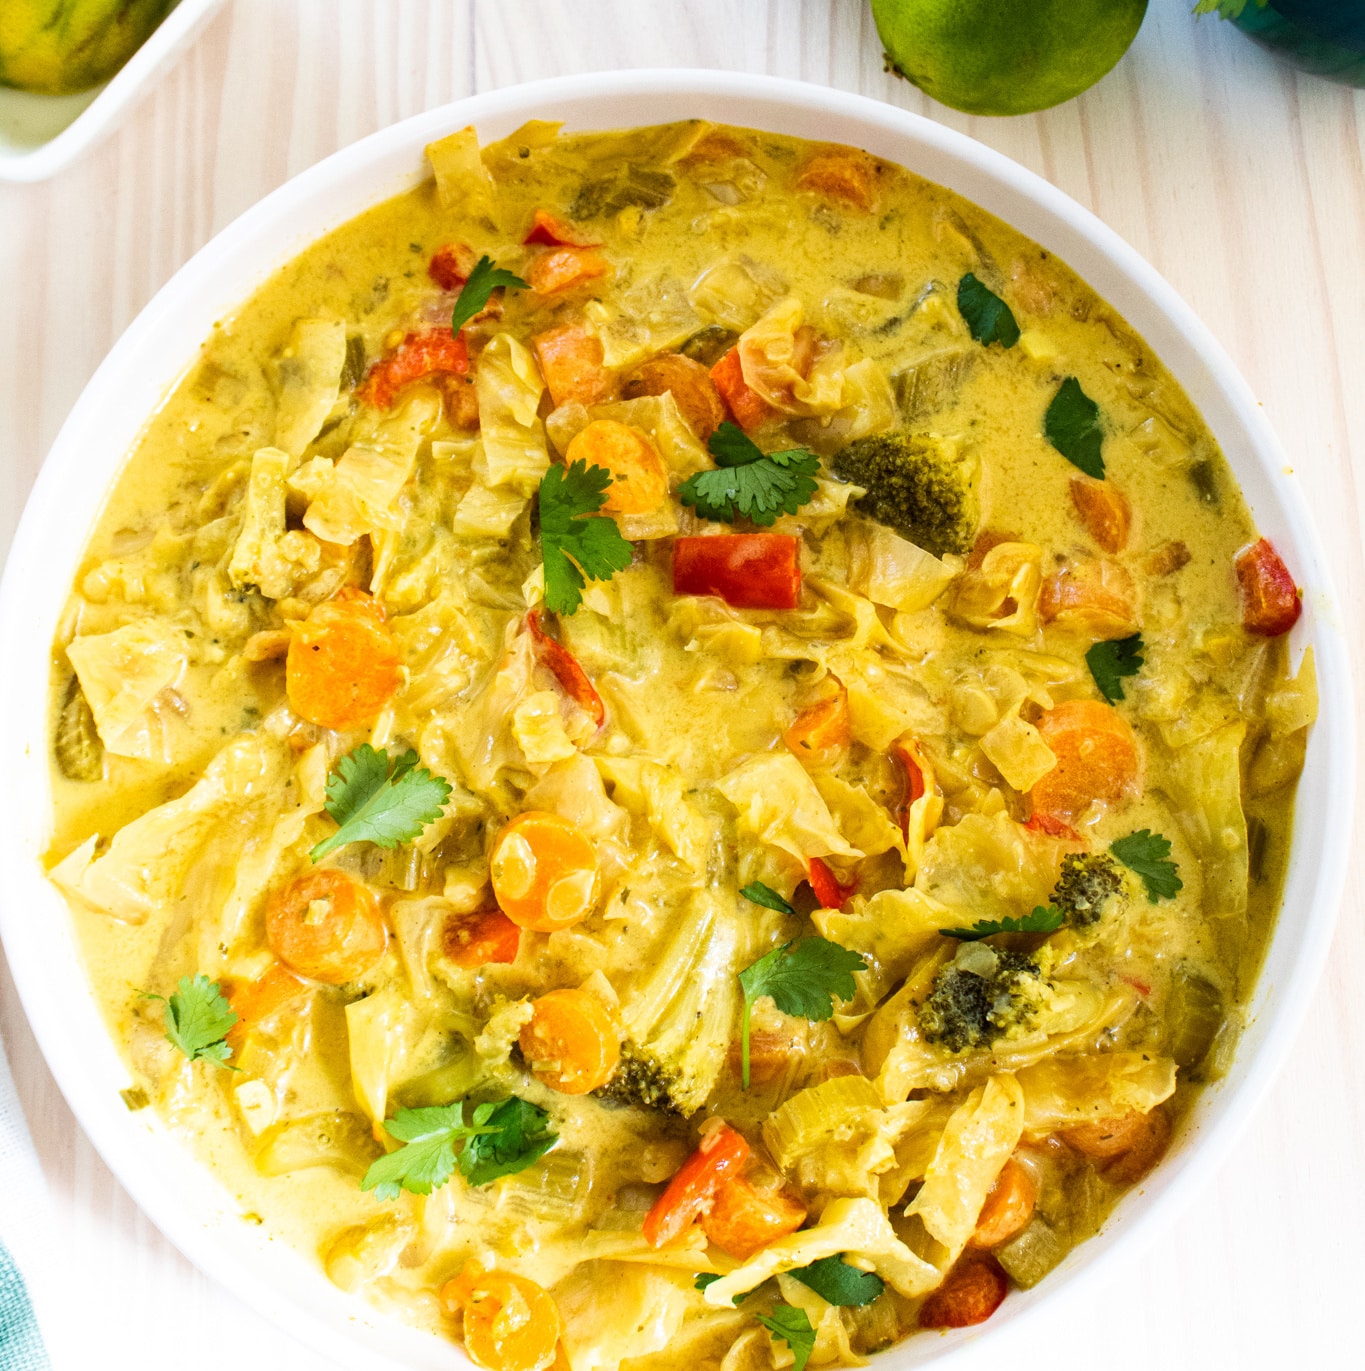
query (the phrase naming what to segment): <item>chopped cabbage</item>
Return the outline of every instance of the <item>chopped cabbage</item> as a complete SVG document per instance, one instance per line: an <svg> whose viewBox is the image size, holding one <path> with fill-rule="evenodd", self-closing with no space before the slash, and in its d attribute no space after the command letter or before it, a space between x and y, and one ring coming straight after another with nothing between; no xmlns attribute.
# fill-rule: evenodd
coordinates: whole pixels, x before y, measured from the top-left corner
<svg viewBox="0 0 1365 1371"><path fill-rule="evenodd" d="M997 629L1024 637L1031 637L1037 629L1037 604L1041 586L1042 549L1035 544L1019 542L1003 542L991 548L976 568L966 571L957 584L949 609L951 616L970 626L982 629Z"/></svg>
<svg viewBox="0 0 1365 1371"><path fill-rule="evenodd" d="M1003 718L980 739L980 749L1011 787L1020 792L1025 792L1056 766L1056 758L1035 726L1014 713Z"/></svg>
<svg viewBox="0 0 1365 1371"><path fill-rule="evenodd" d="M805 416L833 414L845 404L844 368L837 346L817 356L804 376L798 366L797 332L803 326L804 312L800 299L791 295L778 302L740 336L737 345L744 382L769 404L782 413Z"/></svg>
<svg viewBox="0 0 1365 1371"><path fill-rule="evenodd" d="M771 1276L805 1266L820 1259L841 1254L854 1264L875 1270L890 1287L910 1299L922 1295L939 1285L942 1276L934 1266L923 1260L897 1238L885 1213L877 1202L866 1198L836 1198L827 1205L815 1225L768 1244L754 1258L705 1288L706 1303L722 1308L736 1296L749 1292Z"/></svg>
<svg viewBox="0 0 1365 1371"><path fill-rule="evenodd" d="M891 986L903 980L923 954L938 941L940 928L951 925L952 917L948 910L918 889L886 889L868 898L857 896L842 910L820 910L813 916L822 935L842 946L863 954L869 962L869 970L860 974L868 1002L875 1004Z"/></svg>
<svg viewBox="0 0 1365 1371"><path fill-rule="evenodd" d="M676 349L697 330L701 322L686 292L674 278L659 275L631 287L615 301L590 300L584 307L585 326L602 343L604 366L613 369L629 368L651 356Z"/></svg>
<svg viewBox="0 0 1365 1371"><path fill-rule="evenodd" d="M617 803L646 817L656 836L683 862L697 872L705 872L714 839L713 826L687 798L685 783L675 768L640 758L618 758L602 756L595 759L597 768L602 777L613 785L613 795Z"/></svg>
<svg viewBox="0 0 1365 1371"><path fill-rule="evenodd" d="M691 1273L631 1263L611 1265L586 1262L555 1288L554 1295L563 1323L563 1345L573 1371L614 1371L620 1363L666 1350L674 1342L694 1304Z"/></svg>
<svg viewBox="0 0 1365 1371"><path fill-rule="evenodd" d="M306 532L286 530L289 454L278 448L261 448L253 455L243 510L243 523L228 566L229 581L236 587L256 586L266 598L278 600L294 594L298 582L316 573L321 563L321 549L316 539Z"/></svg>
<svg viewBox="0 0 1365 1371"><path fill-rule="evenodd" d="M693 285L689 293L691 302L702 315L729 329L739 332L749 327L785 294L786 284L770 266L756 262L744 254L731 258L723 258L706 269Z"/></svg>
<svg viewBox="0 0 1365 1371"><path fill-rule="evenodd" d="M369 433L357 438L330 470L323 473L302 521L307 529L326 542L348 545L367 534L398 527L402 521L394 507L400 492L413 474L420 445L441 414L441 399L431 388L420 388L395 412L378 420Z"/></svg>
<svg viewBox="0 0 1365 1371"><path fill-rule="evenodd" d="M683 417L671 392L660 395L639 397L629 400L608 402L586 407L574 401L558 407L546 418L546 429L557 451L563 456L574 437L592 421L609 419L641 430L649 435L663 458L672 476L682 479L713 466L711 459Z"/></svg>
<svg viewBox="0 0 1365 1371"><path fill-rule="evenodd" d="M480 423L481 448L473 463L476 476L488 488L507 487L526 497L534 495L550 464L543 425L537 414L545 386L530 351L509 333L498 333L480 355L476 378Z"/></svg>
<svg viewBox="0 0 1365 1371"><path fill-rule="evenodd" d="M1132 1112L1147 1113L1175 1092L1177 1071L1174 1061L1136 1050L1068 1056L1053 1056L1018 1071L1017 1080L1024 1097L1024 1130L1030 1137L1042 1136L1061 1128L1116 1117Z"/></svg>
<svg viewBox="0 0 1365 1371"><path fill-rule="evenodd" d="M359 1105L374 1123L382 1123L387 1114L390 1094L406 1080L416 1077L439 1061L445 1048L444 1035L436 1030L399 984L391 983L372 994L345 1006L352 1088Z"/></svg>
<svg viewBox="0 0 1365 1371"><path fill-rule="evenodd" d="M1245 721L1227 725L1175 752L1170 765L1167 784L1177 804L1180 824L1200 860L1205 912L1211 917L1240 916L1246 912L1249 875L1249 856L1246 817L1242 808L1240 754L1246 731Z"/></svg>
<svg viewBox="0 0 1365 1371"><path fill-rule="evenodd" d="M793 427L796 437L822 457L830 457L853 441L892 430L899 422L895 393L883 368L872 358L864 358L845 368L842 378L842 405L832 414L797 422Z"/></svg>
<svg viewBox="0 0 1365 1371"><path fill-rule="evenodd" d="M939 827L925 846L923 863L916 877L915 887L947 907L956 923L972 924L975 920L1021 917L1047 902L1060 872L1061 850L1057 843L1022 827L1003 812L990 816L971 812L951 827Z"/></svg>
<svg viewBox="0 0 1365 1371"><path fill-rule="evenodd" d="M811 857L839 856L862 857L862 852L847 842L839 831L815 783L794 756L788 753L758 755L741 764L716 783L716 787L739 811L739 832L783 851L807 865Z"/></svg>
<svg viewBox="0 0 1365 1371"><path fill-rule="evenodd" d="M297 464L304 451L317 435L338 400L347 347L345 321L304 318L295 321L288 344L276 363L279 393L276 415L275 446L288 454L291 469Z"/></svg>
<svg viewBox="0 0 1365 1371"><path fill-rule="evenodd" d="M1296 676L1280 683L1266 697L1264 711L1271 738L1282 739L1307 727L1315 721L1318 713L1318 695L1315 662L1312 646L1305 648Z"/></svg>
<svg viewBox="0 0 1365 1371"><path fill-rule="evenodd" d="M571 820L595 843L621 839L629 833L629 816L627 811L608 797L599 768L591 759L576 750L573 756L550 767L525 795L524 804L527 809L550 811Z"/></svg>
<svg viewBox="0 0 1365 1371"><path fill-rule="evenodd" d="M822 771L813 774L813 780L839 830L848 842L869 857L888 851L904 854L904 841L899 827L891 819L886 809L871 797L863 787L853 785L828 772Z"/></svg>
<svg viewBox="0 0 1365 1371"><path fill-rule="evenodd" d="M520 701L512 712L511 730L530 767L537 768L573 757L577 749L566 733L560 707L560 698L553 690L533 691Z"/></svg>
<svg viewBox="0 0 1365 1371"><path fill-rule="evenodd" d="M169 750L164 721L157 709L158 696L178 683L188 665L187 637L165 620L141 619L107 633L76 637L67 647L67 655L95 719L97 730L106 750L117 755L153 760L168 760Z"/></svg>
<svg viewBox="0 0 1365 1371"><path fill-rule="evenodd" d="M779 1292L787 1304L803 1311L816 1335L815 1344L810 1353L808 1364L814 1366L832 1365L858 1367L867 1363L852 1350L849 1332L838 1307L832 1305L801 1281L781 1272L777 1278Z"/></svg>
<svg viewBox="0 0 1365 1371"><path fill-rule="evenodd" d="M508 487L489 488L476 480L461 499L451 522L452 531L459 537L471 539L490 538L504 540L510 537L512 527L528 506L528 498L516 490Z"/></svg>
<svg viewBox="0 0 1365 1371"><path fill-rule="evenodd" d="M850 583L875 603L904 612L913 613L931 606L948 586L961 569L960 558L939 559L881 524L865 523L861 530L860 546L851 569Z"/></svg>
<svg viewBox="0 0 1365 1371"><path fill-rule="evenodd" d="M427 145L425 151L435 177L438 198L443 209L489 220L493 220L496 189L494 181L481 159L477 134L473 126L469 126Z"/></svg>

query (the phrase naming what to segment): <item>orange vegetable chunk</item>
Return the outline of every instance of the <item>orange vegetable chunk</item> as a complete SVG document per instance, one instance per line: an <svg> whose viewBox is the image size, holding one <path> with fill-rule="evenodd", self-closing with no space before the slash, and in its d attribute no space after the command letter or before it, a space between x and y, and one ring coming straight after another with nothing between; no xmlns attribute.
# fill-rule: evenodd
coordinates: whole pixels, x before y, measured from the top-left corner
<svg viewBox="0 0 1365 1371"><path fill-rule="evenodd" d="M876 160L867 152L851 147L837 146L819 150L811 155L796 176L795 183L797 189L813 192L825 198L865 212L870 211L876 206L878 167Z"/></svg>
<svg viewBox="0 0 1365 1371"><path fill-rule="evenodd" d="M583 989L563 989L550 992L533 1001L533 1017L521 1030L519 1041L523 1056L537 1078L552 1089L571 1095L583 1095L607 1083L620 1058L620 1033L609 1011L595 995Z"/></svg>
<svg viewBox="0 0 1365 1371"><path fill-rule="evenodd" d="M521 928L549 933L572 925L591 914L597 900L598 858L591 842L576 825L556 814L542 811L526 811L507 823L497 838L490 858L491 880L495 896L502 911Z"/></svg>
<svg viewBox="0 0 1365 1371"><path fill-rule="evenodd" d="M440 1294L441 1305L451 1313L463 1309L463 1335L465 1348L471 1360L488 1371L547 1371L556 1361L563 1323L553 1298L534 1281L508 1272L485 1271L475 1263L467 1263L461 1275L443 1285Z"/></svg>
<svg viewBox="0 0 1365 1371"><path fill-rule="evenodd" d="M286 660L286 687L290 705L298 715L309 722L333 730L355 729L371 722L401 685L398 646L387 626L382 606L362 591L350 591L315 607L293 633Z"/></svg>
<svg viewBox="0 0 1365 1371"><path fill-rule="evenodd" d="M569 323L535 334L531 340L531 347L555 407L574 402L589 406L611 398L615 391L615 377L603 365L604 351L601 341L580 325Z"/></svg>
<svg viewBox="0 0 1365 1371"><path fill-rule="evenodd" d="M612 480L606 491L605 510L612 513L643 514L658 508L667 497L669 486L668 472L661 455L650 437L640 429L609 419L599 419L589 423L569 442L565 457L566 465L582 460L589 466L602 467L611 473Z"/></svg>
<svg viewBox="0 0 1365 1371"><path fill-rule="evenodd" d="M737 1175L724 1182L716 1193L713 1205L702 1219L703 1229L709 1241L731 1256L744 1261L775 1240L798 1230L807 1217L806 1205L784 1189L758 1191L744 1175Z"/></svg>
<svg viewBox="0 0 1365 1371"><path fill-rule="evenodd" d="M453 914L448 917L442 931L442 949L447 959L463 969L475 969L490 964L507 964L515 961L519 950L521 931L500 909L492 908L469 914Z"/></svg>
<svg viewBox="0 0 1365 1371"><path fill-rule="evenodd" d="M976 1228L968 1246L985 1249L998 1247L1021 1231L1031 1219L1037 1199L1038 1188L1031 1172L1011 1157L1004 1165L979 1214Z"/></svg>
<svg viewBox="0 0 1365 1371"><path fill-rule="evenodd" d="M231 1007L238 1017L238 1021L228 1033L227 1039L235 1052L245 1037L263 1021L305 992L307 987L289 968L277 962L255 980L233 986L228 996Z"/></svg>
<svg viewBox="0 0 1365 1371"><path fill-rule="evenodd" d="M768 402L744 380L739 349L733 346L711 369L710 377L735 423L747 432L758 428L776 412Z"/></svg>
<svg viewBox="0 0 1365 1371"><path fill-rule="evenodd" d="M525 278L531 291L543 296L562 294L608 274L611 265L596 248L560 246L551 248L534 258L527 269Z"/></svg>
<svg viewBox="0 0 1365 1371"><path fill-rule="evenodd" d="M1082 524L1103 551L1114 554L1122 551L1127 543L1131 528L1132 513L1129 501L1109 480L1096 480L1081 476L1070 480L1070 493L1072 501Z"/></svg>
<svg viewBox="0 0 1365 1371"><path fill-rule="evenodd" d="M391 408L399 392L407 385L434 375L451 373L464 374L469 370L468 349L463 334L453 335L447 327L409 333L393 354L373 366L356 392L360 401L382 409Z"/></svg>
<svg viewBox="0 0 1365 1371"><path fill-rule="evenodd" d="M376 898L368 888L337 868L324 868L306 874L269 898L266 914L266 940L272 952L292 970L302 976L329 984L340 984L356 979L374 966L384 954L388 939L387 929Z"/></svg>
<svg viewBox="0 0 1365 1371"><path fill-rule="evenodd" d="M814 704L802 711L784 733L783 738L786 745L803 764L820 766L832 763L852 740L851 723L846 689L838 682L837 694Z"/></svg>
<svg viewBox="0 0 1365 1371"><path fill-rule="evenodd" d="M699 441L705 444L726 417L726 409L711 375L700 362L678 353L668 353L646 360L626 377L622 389L623 398L630 399L670 393L680 412Z"/></svg>
<svg viewBox="0 0 1365 1371"><path fill-rule="evenodd" d="M1254 634L1271 637L1282 635L1293 627L1302 612L1301 594L1289 570L1270 542L1263 538L1239 552L1234 564L1242 598L1244 629Z"/></svg>
<svg viewBox="0 0 1365 1371"><path fill-rule="evenodd" d="M1036 725L1058 763L1031 788L1034 811L1068 822L1094 800L1113 804L1130 796L1139 788L1140 760L1138 741L1130 725L1112 706L1092 700L1072 700L1043 713Z"/></svg>
<svg viewBox="0 0 1365 1371"><path fill-rule="evenodd" d="M919 1326L923 1329L946 1329L972 1326L986 1321L1002 1303L1008 1291L1007 1277L993 1257L969 1255L958 1262L941 1285L927 1297L919 1312Z"/></svg>
<svg viewBox="0 0 1365 1371"><path fill-rule="evenodd" d="M740 1171L750 1155L749 1143L729 1125L722 1125L706 1134L697 1150L685 1161L647 1215L643 1227L643 1234L651 1246L658 1248L680 1237L711 1205L722 1184Z"/></svg>

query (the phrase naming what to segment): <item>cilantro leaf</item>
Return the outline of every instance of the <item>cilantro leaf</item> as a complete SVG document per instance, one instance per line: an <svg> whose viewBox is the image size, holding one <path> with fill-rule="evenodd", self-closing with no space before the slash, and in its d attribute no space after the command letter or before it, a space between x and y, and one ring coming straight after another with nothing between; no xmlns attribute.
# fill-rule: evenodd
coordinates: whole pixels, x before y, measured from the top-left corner
<svg viewBox="0 0 1365 1371"><path fill-rule="evenodd" d="M773 1336L781 1338L791 1348L795 1359L792 1371L803 1371L815 1346L816 1334L805 1311L786 1304L774 1305L771 1316L756 1315L757 1322L769 1330Z"/></svg>
<svg viewBox="0 0 1365 1371"><path fill-rule="evenodd" d="M789 1270L787 1274L813 1290L829 1303L839 1307L863 1307L876 1299L884 1292L884 1283L875 1273L862 1270L849 1264L839 1254L816 1260L805 1267Z"/></svg>
<svg viewBox="0 0 1365 1371"><path fill-rule="evenodd" d="M1110 844L1110 851L1114 857L1142 878L1150 903L1156 903L1162 898L1173 898L1183 887L1177 864L1169 859L1171 844L1168 839L1143 828Z"/></svg>
<svg viewBox="0 0 1365 1371"><path fill-rule="evenodd" d="M989 289L972 273L968 273L960 279L957 295L958 308L974 340L986 347L997 341L1007 350L1020 339L1020 330L1012 312L1004 300Z"/></svg>
<svg viewBox="0 0 1365 1371"><path fill-rule="evenodd" d="M508 270L497 268L487 255L481 257L469 274L454 305L451 325L452 333L458 335L462 326L485 308L493 288L504 287L525 290L529 288L526 282Z"/></svg>
<svg viewBox="0 0 1365 1371"><path fill-rule="evenodd" d="M740 894L746 899L754 903L787 915L794 915L795 909L775 891L762 882L755 881L740 890Z"/></svg>
<svg viewBox="0 0 1365 1371"><path fill-rule="evenodd" d="M544 1110L514 1096L500 1102L485 1102L474 1107L470 1124L464 1123L464 1102L416 1109L401 1109L384 1124L387 1132L405 1145L373 1162L360 1182L361 1190L374 1190L378 1200L396 1199L402 1189L425 1196L449 1181L457 1167L471 1185L482 1186L499 1177L527 1169L558 1140ZM457 1142L463 1144L457 1158L455 1147Z"/></svg>
<svg viewBox="0 0 1365 1371"><path fill-rule="evenodd" d="M810 936L774 949L738 974L743 996L741 1035L742 1085L746 1091L749 1085L749 1035L752 1004L760 997L769 995L780 1012L817 1021L827 1020L833 1015L833 997L849 1000L857 991L852 972L868 969L864 957L822 937Z"/></svg>
<svg viewBox="0 0 1365 1371"><path fill-rule="evenodd" d="M223 995L219 984L201 973L193 977L180 977L176 991L168 998L145 992L141 998L162 1001L166 1038L192 1061L205 1059L237 1071L228 1063L233 1051L225 1041L226 1034L238 1022L238 1016Z"/></svg>
<svg viewBox="0 0 1365 1371"><path fill-rule="evenodd" d="M515 1096L497 1104L481 1104L474 1110L474 1123L484 1130L473 1135L460 1154L459 1167L469 1184L480 1187L502 1176L515 1174L527 1168L553 1147L558 1137L545 1110L534 1104Z"/></svg>
<svg viewBox="0 0 1365 1371"><path fill-rule="evenodd" d="M1098 405L1085 394L1076 378L1067 377L1046 410L1044 430L1047 441L1070 462L1092 478L1104 479L1105 466L1102 454L1103 432L1100 426Z"/></svg>
<svg viewBox="0 0 1365 1371"><path fill-rule="evenodd" d="M588 466L581 458L567 468L553 464L540 483L538 505L545 584L545 605L551 611L565 616L574 613L580 604L586 579L606 580L630 564L632 551L613 518L594 514L607 502L605 492L613 477L605 467Z"/></svg>
<svg viewBox="0 0 1365 1371"><path fill-rule="evenodd" d="M779 514L795 514L819 489L812 478L820 468L817 455L802 447L766 454L738 427L727 420L712 435L707 445L718 469L693 474L679 489L679 498L705 519L732 524L737 517L744 517L761 526L770 526Z"/></svg>
<svg viewBox="0 0 1365 1371"><path fill-rule="evenodd" d="M1122 639L1095 642L1086 652L1086 661L1097 687L1108 702L1113 704L1126 699L1122 678L1136 676L1144 664L1142 635L1138 633Z"/></svg>
<svg viewBox="0 0 1365 1371"><path fill-rule="evenodd" d="M713 1283L724 1278L718 1273L697 1273L694 1282L694 1288L700 1291L704 1291ZM731 1301L734 1306L738 1306L752 1291L736 1294Z"/></svg>
<svg viewBox="0 0 1365 1371"><path fill-rule="evenodd" d="M1019 918L1008 916L1000 920L979 920L969 928L958 927L939 929L941 935L964 941L975 941L998 934L1015 933L1051 933L1063 927L1066 921L1064 911L1052 906L1037 906L1031 913Z"/></svg>
<svg viewBox="0 0 1365 1371"><path fill-rule="evenodd" d="M417 752L409 750L391 762L386 751L364 743L341 758L327 782L325 810L339 825L337 832L314 847L309 854L314 863L332 851L351 842L369 841L385 849L416 839L427 825L438 819L452 791L449 783L419 765Z"/></svg>

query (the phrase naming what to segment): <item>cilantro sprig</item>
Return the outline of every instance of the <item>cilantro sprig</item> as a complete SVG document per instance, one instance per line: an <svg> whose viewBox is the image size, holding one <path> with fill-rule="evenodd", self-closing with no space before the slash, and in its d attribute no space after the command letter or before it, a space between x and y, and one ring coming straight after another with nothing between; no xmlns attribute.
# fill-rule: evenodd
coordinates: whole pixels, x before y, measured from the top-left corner
<svg viewBox="0 0 1365 1371"><path fill-rule="evenodd" d="M341 758L327 782L325 810L339 824L338 831L309 851L313 863L340 847L356 841L369 841L385 849L416 839L427 825L438 819L451 793L450 783L420 766L417 752L409 750L391 761L386 751L364 743Z"/></svg>
<svg viewBox="0 0 1365 1371"><path fill-rule="evenodd" d="M465 1101L443 1106L398 1110L394 1117L385 1121L385 1131L405 1145L373 1162L360 1182L361 1190L374 1190L378 1201L396 1199L402 1189L425 1196L446 1183L457 1169L471 1186L483 1186L498 1178L525 1170L555 1145L558 1137L545 1110L516 1096L475 1105L469 1123L464 1122Z"/></svg>
<svg viewBox="0 0 1365 1371"><path fill-rule="evenodd" d="M469 274L453 307L451 328L453 334L458 335L462 326L484 309L494 288L503 287L524 290L529 288L525 281L508 270L497 268L490 257L483 255Z"/></svg>
<svg viewBox="0 0 1365 1371"><path fill-rule="evenodd" d="M772 1334L787 1343L794 1355L793 1371L803 1371L815 1346L816 1334L805 1311L786 1304L774 1305L770 1316L757 1315L756 1320Z"/></svg>
<svg viewBox="0 0 1365 1371"><path fill-rule="evenodd" d="M1140 632L1121 639L1097 641L1086 651L1085 658L1095 684L1110 705L1126 699L1122 678L1136 676L1144 664L1144 643Z"/></svg>
<svg viewBox="0 0 1365 1371"><path fill-rule="evenodd" d="M552 464L540 484L538 502L546 607L561 615L572 615L581 604L586 579L606 580L630 564L633 551L612 517L595 514L607 502L605 493L613 478L604 467L589 466L580 458L567 467Z"/></svg>
<svg viewBox="0 0 1365 1371"><path fill-rule="evenodd" d="M1158 903L1161 898L1173 898L1183 887L1177 864L1169 859L1171 848L1170 840L1143 828L1110 844L1110 852L1115 858L1137 874L1143 881L1150 903Z"/></svg>
<svg viewBox="0 0 1365 1371"><path fill-rule="evenodd" d="M816 1261L805 1267L790 1270L786 1274L812 1289L830 1304L839 1307L862 1307L877 1299L884 1291L884 1283L875 1273L862 1270L847 1263L841 1255L833 1255Z"/></svg>
<svg viewBox="0 0 1365 1371"><path fill-rule="evenodd" d="M794 908L773 889L762 882L755 881L739 890L741 895L751 902L783 914L792 915L796 912Z"/></svg>
<svg viewBox="0 0 1365 1371"><path fill-rule="evenodd" d="M1063 911L1053 906L1038 906L1030 913L1019 918L1007 916L999 920L979 920L969 927L944 928L939 930L941 935L964 941L976 941L999 934L1020 933L1052 933L1063 927L1067 920Z"/></svg>
<svg viewBox="0 0 1365 1371"><path fill-rule="evenodd" d="M163 1005L165 1037L191 1061L207 1060L232 1070L238 1070L228 1062L233 1052L224 1038L238 1020L238 1016L223 995L219 984L201 973L192 977L181 977L176 990L168 998L145 991L142 998L160 1001Z"/></svg>
<svg viewBox="0 0 1365 1371"><path fill-rule="evenodd" d="M777 947L738 974L743 996L741 1030L742 1087L747 1091L750 1079L750 1026L752 1006L762 996L770 996L780 1012L814 1021L828 1020L833 1014L833 998L851 999L858 989L851 973L867 969L867 963L861 955L819 936L810 936Z"/></svg>
<svg viewBox="0 0 1365 1371"><path fill-rule="evenodd" d="M1098 405L1086 395L1075 377L1067 377L1046 410L1043 430L1049 443L1075 466L1093 478L1104 479L1105 463L1102 455L1103 433L1099 420L1100 413Z"/></svg>
<svg viewBox="0 0 1365 1371"><path fill-rule="evenodd" d="M987 287L972 273L968 273L960 279L957 294L958 308L974 340L984 346L997 342L1006 350L1017 343L1021 335L1017 322L1007 303Z"/></svg>
<svg viewBox="0 0 1365 1371"><path fill-rule="evenodd" d="M707 446L718 468L693 474L679 489L679 498L700 516L716 522L731 523L741 516L760 526L771 526L779 514L795 514L819 489L812 478L820 467L818 456L803 447L766 454L736 425L726 420L711 436Z"/></svg>

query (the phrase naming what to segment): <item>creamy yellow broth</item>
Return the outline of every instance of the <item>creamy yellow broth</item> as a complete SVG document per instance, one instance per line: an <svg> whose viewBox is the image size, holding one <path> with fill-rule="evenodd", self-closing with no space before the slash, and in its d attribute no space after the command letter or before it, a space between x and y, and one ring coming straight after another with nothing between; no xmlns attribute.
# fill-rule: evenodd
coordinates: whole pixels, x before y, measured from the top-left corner
<svg viewBox="0 0 1365 1371"><path fill-rule="evenodd" d="M1313 692L1311 659L1292 677L1283 638L1246 632L1234 562L1257 534L1213 436L1151 350L1063 263L976 207L896 166L775 135L698 123L570 137L537 123L478 153L467 133L432 147L436 178L359 216L304 251L218 327L132 451L88 545L53 652L53 876L70 900L96 993L130 1066L130 1108L150 1101L239 1198L243 1215L313 1256L342 1287L448 1339L467 1327L444 1285L471 1260L550 1290L572 1371L639 1365L783 1366L790 1349L755 1320L790 1305L811 1327L811 1365L848 1364L960 1309L963 1271L1032 1286L1154 1165L1192 1093L1226 1066L1277 905ZM820 397L772 412L753 434L765 453L806 446L822 459L815 496L770 531L799 538L803 585L796 609L739 608L672 588L674 537L750 530L702 519L679 499L686 478L713 466L692 414L663 397L555 406L537 368L537 335L574 324L596 349L602 390L629 393L640 364L682 350L710 366L738 341L802 325L816 349L803 383ZM265 917L331 832L322 782L363 742L419 758L453 787L442 818L393 851L355 842L323 859L369 891L389 937L381 959L341 985L312 981L230 1038L234 1071L185 1057L164 1035L159 996L199 973L238 996L277 964ZM633 427L663 457L671 492L657 509L620 518L634 560L546 624L587 673L606 709L600 730L538 653L525 619L543 595L536 490L585 422L605 415ZM508 820L528 809L562 814L593 842L600 866L588 916L553 933L522 930L515 961L461 969L444 931L490 905L489 854ZM359 1180L397 1140L381 1127L401 1109L515 1097L546 1110L558 1143L517 1175L379 1202ZM563 292L510 289L466 329L471 372L417 378L383 409L363 380L415 331L447 325L454 300L427 267L451 243L534 281L552 247L523 244L536 210L548 210L610 270ZM397 690L358 728L326 729L291 708L283 655L312 611L347 587L372 593L401 662ZM1038 729L1067 700L1101 701L1086 651L1140 631L1144 661L1114 708L1134 736L1140 775L1127 790L1030 827L1052 754ZM674 1244L652 1246L644 1219L717 1119L749 1140L751 1182L806 1213L800 1231L747 1258L691 1224ZM850 444L900 433L971 486L974 508L950 546L921 551L856 510L861 490L836 477ZM1116 890L1094 922L967 943L938 932L1050 906L1067 853L1097 854L1141 829L1167 837L1182 888L1151 900L1137 872L1111 860ZM753 1006L754 1080L739 1082L740 971L790 940L817 935L865 957L856 992L824 1020ZM605 1007L625 1056L604 1090L576 1096L548 1087L515 1044L538 995L581 985ZM1044 412L1066 376L1099 406L1107 488L1131 506L1131 529L1106 551L1072 497L1081 474L1044 435ZM1021 1021L956 1050L925 1015L945 976L996 976L1001 955L1029 958L1041 1000ZM835 1306L787 1273L832 1250L885 1282L870 1304ZM798 714L842 690L852 735L827 756L800 758L783 739ZM974 341L956 295L968 272L1007 302L1022 334L1011 347ZM990 1243L984 1220L1009 1157L1035 1191L1015 1232ZM1054 613L1057 585L1102 572L1118 590L1119 615ZM858 886L841 911L816 907L810 861ZM1109 1149L1076 1127L1127 1119L1141 1141ZM897 745L918 757L928 789L899 824L908 783ZM659 1072L680 1058L682 1109L660 1109ZM357 496L357 454L378 452L384 480ZM738 893L757 880L796 908L786 915Z"/></svg>

